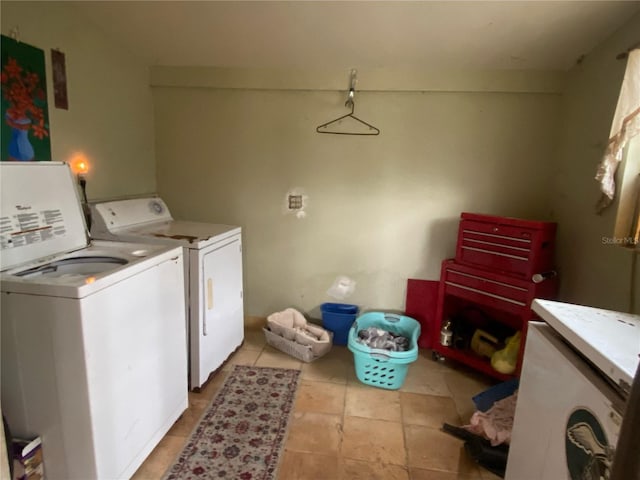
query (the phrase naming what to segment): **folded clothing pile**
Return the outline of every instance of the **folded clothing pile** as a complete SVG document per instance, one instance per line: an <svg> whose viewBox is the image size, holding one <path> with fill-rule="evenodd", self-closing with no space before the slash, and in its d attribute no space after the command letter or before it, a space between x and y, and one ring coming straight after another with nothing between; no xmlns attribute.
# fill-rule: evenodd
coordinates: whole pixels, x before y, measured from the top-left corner
<svg viewBox="0 0 640 480"><path fill-rule="evenodd" d="M274 313L267 317L267 327L274 333L286 339L308 347L310 348L314 356L318 356L324 354L330 347L332 343L331 337L328 331L317 325L308 322L304 316L298 311L292 308L288 308L283 311Z"/></svg>

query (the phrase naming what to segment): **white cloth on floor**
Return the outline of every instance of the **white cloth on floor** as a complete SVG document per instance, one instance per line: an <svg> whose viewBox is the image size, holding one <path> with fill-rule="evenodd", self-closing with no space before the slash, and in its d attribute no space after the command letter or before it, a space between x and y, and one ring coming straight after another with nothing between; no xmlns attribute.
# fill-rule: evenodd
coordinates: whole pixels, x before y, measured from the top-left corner
<svg viewBox="0 0 640 480"><path fill-rule="evenodd" d="M509 444L510 440L517 399L517 392L503 399L496 401L490 409L485 412L476 411L472 416L470 420L470 425L462 426L467 430L478 435L480 435L489 440L492 446L496 446L503 443Z"/></svg>

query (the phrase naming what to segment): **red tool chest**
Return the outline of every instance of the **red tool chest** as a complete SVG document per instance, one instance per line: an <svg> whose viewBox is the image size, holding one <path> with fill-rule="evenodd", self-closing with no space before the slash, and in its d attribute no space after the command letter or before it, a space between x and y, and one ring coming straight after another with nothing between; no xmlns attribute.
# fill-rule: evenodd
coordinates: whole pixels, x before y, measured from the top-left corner
<svg viewBox="0 0 640 480"><path fill-rule="evenodd" d="M491 270L524 279L530 280L534 274L548 271L554 269L554 259L556 224L551 222L543 222L462 212L457 241L456 256L457 262Z"/></svg>
<svg viewBox="0 0 640 480"><path fill-rule="evenodd" d="M529 321L536 318L530 307L534 298L554 299L557 292L558 279L554 274L533 282L533 275L553 271L556 223L534 221L465 212L461 214L455 259L446 259L442 264L437 304L431 337L434 357L448 357L468 365L497 379L505 380L519 375ZM489 358L479 355L469 347L469 339L478 330L489 332L502 341L520 331L521 337L516 370L513 374L502 374L492 367ZM455 326L454 339L452 345L444 345L439 341L442 327L447 321Z"/></svg>
<svg viewBox="0 0 640 480"><path fill-rule="evenodd" d="M528 321L535 318L535 314L530 309L533 298L553 299L557 291L557 277L547 279L540 283L536 283L519 279L458 263L453 258L442 262L441 277L435 318L441 320L434 323L434 330L431 335L434 340L432 347L437 354L457 360L498 379L505 380L515 375L505 375L493 369L488 359L479 356L468 348L460 348L456 345L444 346L438 341L443 322L447 319L454 318L458 313L470 308L482 311L485 315L465 319L470 325L463 326L467 331L480 328L495 332L504 338L520 330L522 334L516 374L520 371Z"/></svg>

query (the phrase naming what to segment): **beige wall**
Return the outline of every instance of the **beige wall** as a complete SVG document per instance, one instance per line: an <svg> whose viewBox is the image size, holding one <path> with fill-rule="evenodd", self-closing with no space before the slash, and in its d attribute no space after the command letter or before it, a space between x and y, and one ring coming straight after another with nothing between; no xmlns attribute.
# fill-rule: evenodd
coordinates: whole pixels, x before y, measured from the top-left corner
<svg viewBox="0 0 640 480"><path fill-rule="evenodd" d="M91 164L91 170L87 177L89 198L94 199L151 192L155 191L155 165L153 111L152 98L149 86L148 68L128 52L126 48L109 39L77 13L72 3L26 2L12 2L2 1L0 5L2 34L9 36L13 27L19 29L19 40L44 50L46 62L52 156L56 161L69 161L76 152L84 152ZM66 68L68 84L69 110L54 108L50 56L54 47L66 54Z"/></svg>
<svg viewBox="0 0 640 480"><path fill-rule="evenodd" d="M556 172L554 174L556 187L551 198L555 218L559 223L559 260L561 272L561 295L563 300L623 311L629 311L631 291L631 252L607 243L607 239L614 236L615 206L610 207L602 216L596 215L594 207L599 196L598 184L594 179L596 168L606 145L621 83L624 74L625 62L615 58L617 54L637 43L640 29L640 15L636 15L612 37L593 52L586 56L583 62L571 70L563 103L564 120ZM640 281L636 281L635 296L640 299ZM636 148L635 156L640 153Z"/></svg>
<svg viewBox="0 0 640 480"><path fill-rule="evenodd" d="M18 27L21 40L46 51L53 159L68 161L75 152L84 152L93 164L88 179L88 197L98 199L155 192L157 166L158 188L178 218L241 224L245 235L245 277L247 314L263 315L290 305L317 313L316 306L331 299L324 293L338 275L346 275L357 281L356 295L347 300L367 308L402 309L407 277L437 279L440 260L453 255L457 217L464 210L558 220L560 245L558 258L563 300L625 310L629 307L630 255L601 241L613 232L614 211L599 217L592 213L598 190L592 175L606 140L625 64L613 57L637 41L639 15L572 70L566 96L560 97L562 74L520 72L436 72L360 71L355 114L383 130L379 137L330 136L315 133L316 126L343 113L348 72L294 72L200 69L156 70L152 99L147 68L116 40L108 38L78 14L72 3L1 2L3 35ZM53 108L49 49L58 48L66 54L70 110ZM307 217L301 220L283 211L286 194L294 188L308 196Z"/></svg>
<svg viewBox="0 0 640 480"><path fill-rule="evenodd" d="M426 78L424 91L415 91L415 82L403 91L394 91L386 76L378 74L373 80L360 72L360 82L372 90L356 93L356 115L382 130L381 135L368 137L316 134L316 126L345 113L345 93L317 88L306 90L290 75L291 88L259 89L260 84L274 85L272 75L259 78L260 72L230 73L243 88L211 88L217 81L185 73L184 84L205 85L197 88L184 87L154 86L158 188L177 218L241 225L244 229L245 263L245 304L248 315L265 315L291 305L317 316L317 305L332 300L325 293L338 275L345 275L357 281L356 293L346 301L367 308L403 310L407 278L439 279L440 260L454 255L458 217L462 210L545 219L551 214L547 196L556 151L560 96L549 92L546 82L506 82L505 92L491 92L485 83L478 81L473 92L442 91ZM297 189L309 198L304 220L286 213L284 206L287 192ZM342 84L347 84L347 72L342 72ZM504 74L495 74L496 84ZM473 90L472 80L464 88Z"/></svg>

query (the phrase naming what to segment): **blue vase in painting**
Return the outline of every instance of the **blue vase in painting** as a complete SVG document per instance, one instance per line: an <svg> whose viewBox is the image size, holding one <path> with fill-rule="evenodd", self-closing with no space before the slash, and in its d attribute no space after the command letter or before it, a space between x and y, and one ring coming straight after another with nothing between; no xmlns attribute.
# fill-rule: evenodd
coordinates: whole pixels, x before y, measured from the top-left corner
<svg viewBox="0 0 640 480"><path fill-rule="evenodd" d="M29 135L31 120L28 118L13 119L7 115L7 122L11 128L11 136L8 147L9 159L16 161L28 161L33 160L35 155L33 147L30 142Z"/></svg>

